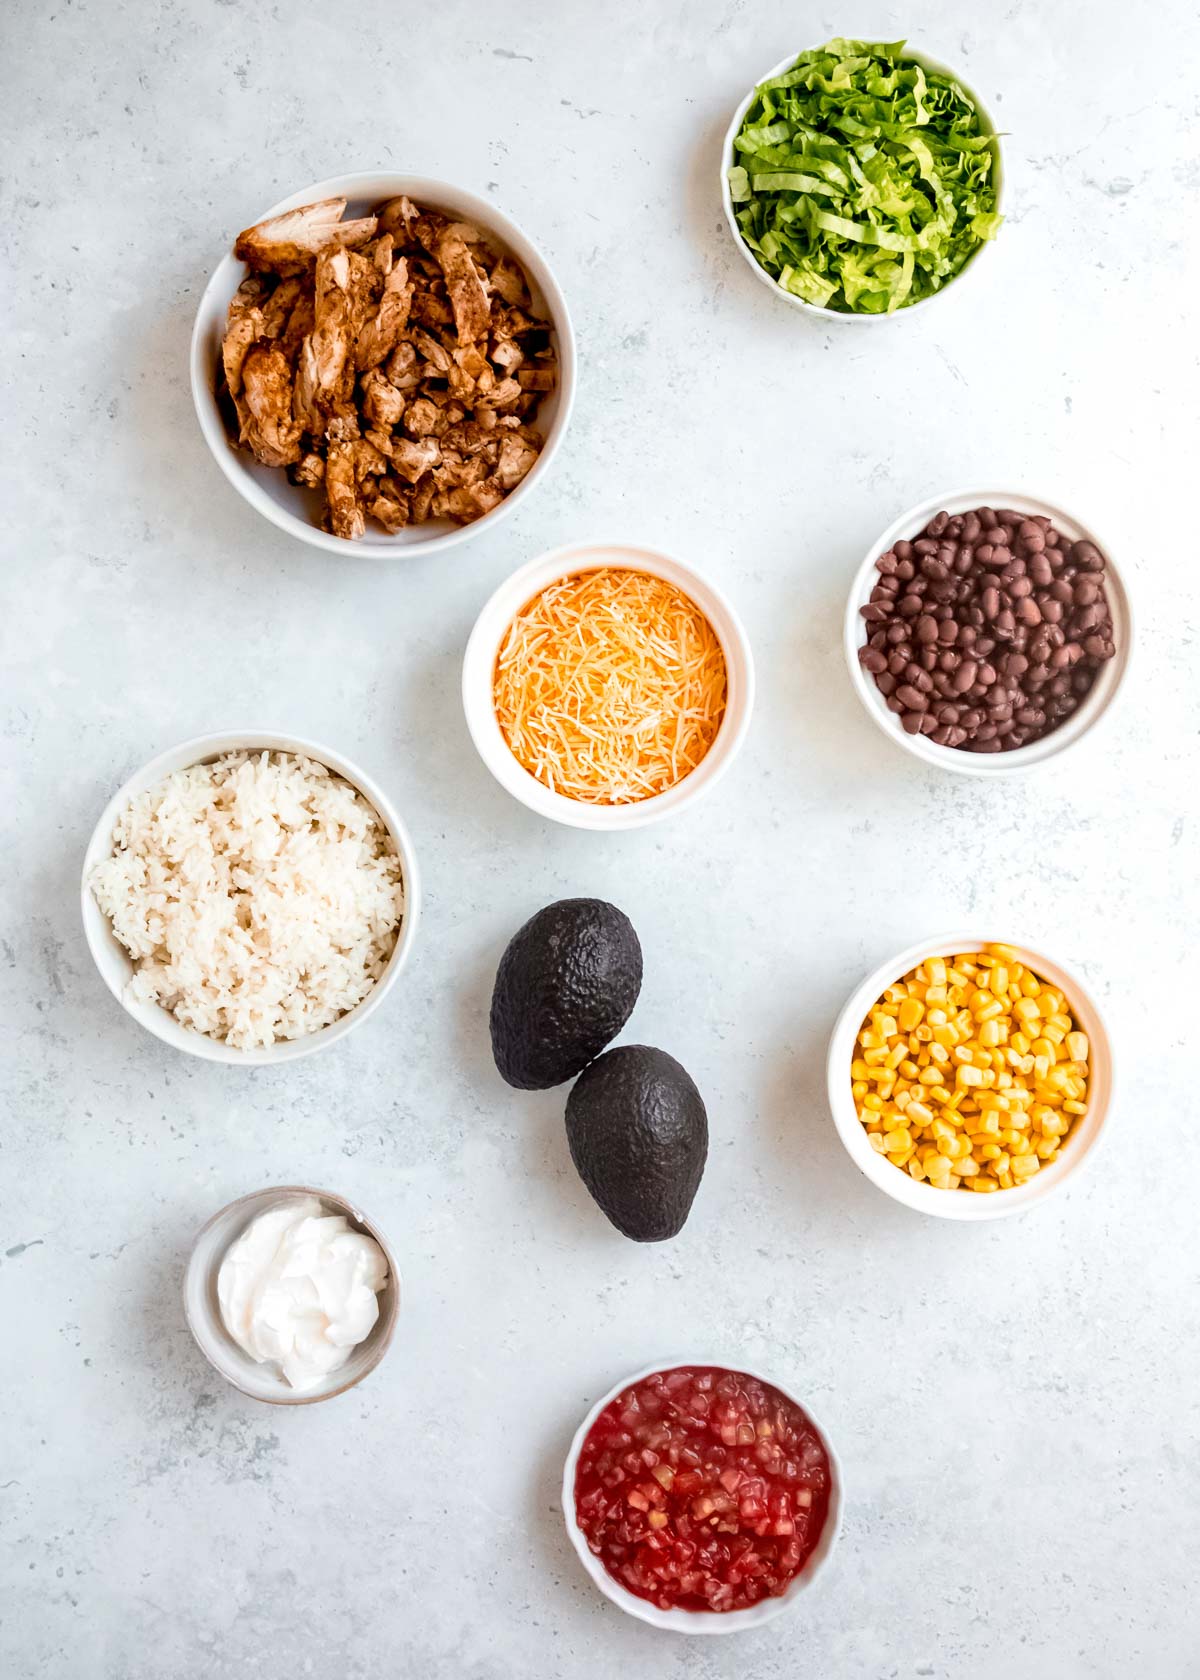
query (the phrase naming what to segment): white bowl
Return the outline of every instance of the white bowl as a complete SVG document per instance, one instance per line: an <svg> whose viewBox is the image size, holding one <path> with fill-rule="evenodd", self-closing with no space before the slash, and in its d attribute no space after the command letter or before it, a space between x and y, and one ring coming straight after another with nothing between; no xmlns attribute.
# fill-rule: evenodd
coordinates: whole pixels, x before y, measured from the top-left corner
<svg viewBox="0 0 1200 1680"><path fill-rule="evenodd" d="M822 319L867 324L889 321L902 316L912 316L948 293L975 265L982 251L995 241L986 241L970 255L958 273L935 293L887 314L846 312L811 303L785 290L761 265L744 240L729 189L728 170L738 161L733 145L760 85L791 70L800 54L796 51L762 74L738 106L724 138L721 157L721 197L727 221L739 251L755 275L773 294L791 307ZM999 134L991 116L978 94L957 70L922 52L908 47L902 56L926 69L950 77L973 102L978 113L982 132L993 135L994 179L997 211L1003 211L1003 165Z"/></svg>
<svg viewBox="0 0 1200 1680"><path fill-rule="evenodd" d="M689 566L658 551L622 543L595 543L564 547L530 562L507 579L486 603L473 628L465 652L462 682L463 703L469 731L483 762L502 786L531 810L568 826L601 831L630 830L664 819L691 805L709 791L729 766L745 738L753 708L755 681L749 642L737 613L722 592ZM640 571L665 580L685 593L707 617L722 647L727 673L726 711L712 747L694 771L661 794L625 805L596 805L570 799L545 787L516 760L504 740L494 710L494 669L499 648L516 613L554 580L605 567Z"/></svg>
<svg viewBox="0 0 1200 1680"><path fill-rule="evenodd" d="M182 1283L185 1319L201 1351L221 1376L246 1396L269 1404L293 1406L307 1405L330 1399L356 1385L380 1363L393 1338L400 1304L400 1278L393 1254L380 1230L348 1200L335 1194L305 1186L281 1186L247 1194L225 1207L204 1225L193 1246ZM287 1199L313 1195L334 1213L344 1215L351 1225L372 1237L382 1250L388 1266L388 1279L378 1297L379 1316L369 1335L354 1349L346 1363L313 1387L297 1393L273 1365L256 1363L231 1337L222 1322L217 1292L218 1268L231 1245L255 1218Z"/></svg>
<svg viewBox="0 0 1200 1680"><path fill-rule="evenodd" d="M1011 491L966 489L935 495L895 520L872 547L856 573L849 592L844 621L844 649L851 680L870 716L889 738L926 763L967 775L995 777L1017 774L1048 762L1082 739L1109 710L1125 677L1133 640L1133 616L1126 588L1109 544L1079 518L1048 500ZM1112 618L1115 654L1101 669L1083 703L1055 731L1018 749L985 755L939 745L923 735L909 735L884 700L871 674L861 666L857 653L869 637L860 612L878 579L874 563L899 540L914 538L937 512L966 513L982 506L1047 517L1071 541L1086 540L1095 544L1105 556L1104 587Z"/></svg>
<svg viewBox="0 0 1200 1680"><path fill-rule="evenodd" d="M976 932L935 936L909 948L875 969L852 993L839 1016L831 1037L827 1065L829 1102L837 1132L851 1159L880 1190L918 1212L954 1220L990 1220L1025 1211L1063 1188L1082 1168L1096 1147L1111 1110L1115 1085L1113 1045L1097 1004L1077 975L1060 963L1006 937ZM982 950L989 942L1013 945L1019 961L1063 991L1072 1013L1090 1041L1088 1111L1075 1126L1059 1157L1023 1184L986 1194L965 1190L941 1190L915 1179L875 1151L856 1112L850 1070L861 1025L885 989L928 958Z"/></svg>
<svg viewBox="0 0 1200 1680"><path fill-rule="evenodd" d="M625 1612L657 1628L690 1635L722 1635L759 1628L791 1608L827 1568L839 1534L844 1494L844 1481L841 1466L828 1435L808 1406L789 1385L740 1363L732 1364L723 1358L692 1358L657 1361L619 1382L593 1406L575 1434L565 1464L562 1491L562 1507L568 1536L586 1571L601 1592ZM584 1440L601 1413L623 1390L658 1372L682 1367L710 1367L741 1372L775 1388L805 1413L825 1448L831 1472L829 1502L825 1522L815 1548L782 1595L762 1600L748 1609L717 1613L676 1608L664 1610L624 1588L590 1549L575 1517L575 1484L577 1464Z"/></svg>
<svg viewBox="0 0 1200 1680"><path fill-rule="evenodd" d="M337 554L392 559L439 551L468 539L512 511L545 476L567 428L574 398L576 371L575 339L566 302L548 262L517 225L491 203L463 189L435 179L373 171L333 177L300 189L262 213L255 221L329 197L348 198L347 217L364 214L379 201L405 193L417 203L474 222L497 251L517 258L529 282L536 312L552 323L560 371L556 390L547 394L533 417L546 442L528 475L491 512L461 527L446 519L432 520L390 535L370 527L362 539L352 542L323 530L319 524L320 495L291 484L284 469L261 466L248 451L235 449L216 397L216 379L229 304L247 271L230 253L222 259L202 295L192 335L190 361L192 394L201 429L216 462L235 489L274 525L305 542Z"/></svg>
<svg viewBox="0 0 1200 1680"><path fill-rule="evenodd" d="M239 1066L260 1066L292 1061L329 1047L367 1019L377 1009L398 978L410 952L419 920L420 888L414 852L405 826L380 788L351 761L319 744L275 731L249 730L199 737L186 741L153 759L125 783L107 804L92 834L84 857L81 887L82 916L87 943L103 981L128 1014L163 1042L203 1059ZM134 973L133 964L88 885L92 869L110 855L115 821L131 798L163 781L170 773L240 750L269 750L303 755L327 767L359 790L385 824L400 859L405 892L405 912L396 946L382 975L363 1000L352 1010L329 1025L303 1037L252 1049L237 1049L180 1023L161 1005L131 999L127 992Z"/></svg>

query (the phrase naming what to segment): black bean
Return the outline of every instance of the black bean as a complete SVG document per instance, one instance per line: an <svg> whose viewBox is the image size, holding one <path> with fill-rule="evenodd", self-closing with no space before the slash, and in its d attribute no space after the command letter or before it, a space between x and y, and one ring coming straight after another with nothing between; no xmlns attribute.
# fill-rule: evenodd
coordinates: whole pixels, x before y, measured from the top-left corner
<svg viewBox="0 0 1200 1680"><path fill-rule="evenodd" d="M1071 559L1081 571L1092 572L1103 572L1105 561L1098 548L1091 542L1083 540L1074 543L1070 551Z"/></svg>

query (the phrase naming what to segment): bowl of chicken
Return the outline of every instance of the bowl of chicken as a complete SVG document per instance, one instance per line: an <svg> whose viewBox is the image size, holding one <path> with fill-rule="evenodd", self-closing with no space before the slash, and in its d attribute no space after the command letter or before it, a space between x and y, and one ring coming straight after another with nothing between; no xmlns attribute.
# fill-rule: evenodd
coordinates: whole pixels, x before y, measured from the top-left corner
<svg viewBox="0 0 1200 1680"><path fill-rule="evenodd" d="M486 201L445 182L385 173L365 173L324 180L289 196L239 235L202 294L191 343L191 385L201 430L222 473L247 501L280 529L325 550L386 558L443 549L502 517L543 479L569 422L575 386L575 344L566 302L545 258L514 223Z"/></svg>

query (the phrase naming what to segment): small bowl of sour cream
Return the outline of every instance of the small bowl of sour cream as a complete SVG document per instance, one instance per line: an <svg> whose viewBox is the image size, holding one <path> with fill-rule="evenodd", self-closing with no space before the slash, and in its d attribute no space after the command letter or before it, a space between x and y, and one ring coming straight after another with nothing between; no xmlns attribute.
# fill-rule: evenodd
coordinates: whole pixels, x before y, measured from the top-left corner
<svg viewBox="0 0 1200 1680"><path fill-rule="evenodd" d="M333 1193L304 1186L285 1186L254 1192L229 1204L209 1220L195 1240L185 1274L183 1292L185 1317L198 1346L217 1371L244 1395L269 1404L298 1405L329 1399L358 1384L380 1363L392 1340L399 1309L400 1279L390 1248L379 1229L348 1200Z"/></svg>

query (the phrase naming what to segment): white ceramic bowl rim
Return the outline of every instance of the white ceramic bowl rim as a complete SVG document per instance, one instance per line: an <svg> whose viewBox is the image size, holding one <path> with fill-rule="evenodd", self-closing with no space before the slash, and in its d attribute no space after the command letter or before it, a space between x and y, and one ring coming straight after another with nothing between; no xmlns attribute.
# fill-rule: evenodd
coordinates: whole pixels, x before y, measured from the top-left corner
<svg viewBox="0 0 1200 1680"><path fill-rule="evenodd" d="M735 161L734 144L747 112L761 85L789 71L803 52L818 48L800 48L760 75L735 111L722 143L720 192L726 219L739 252L760 281L766 285L776 297L792 307L826 321L875 324L915 315L953 290L994 240L981 243L958 271L936 292L889 313L880 314L840 311L812 303L787 291L762 267L742 236L728 184L728 171ZM1004 177L1001 135L985 103L974 88L958 70L906 42L903 58L919 64L923 69L948 76L974 103L984 132L991 135L997 212L1004 211Z"/></svg>
<svg viewBox="0 0 1200 1680"><path fill-rule="evenodd" d="M1114 557L1112 545L1080 517L1045 497L1009 490L965 488L941 492L899 516L872 546L851 582L844 619L843 648L852 683L872 719L891 740L928 764L966 775L995 778L1026 772L1056 758L1094 731L1109 714L1126 677L1134 640L1134 617L1126 580ZM1105 591L1113 619L1116 653L1103 667L1083 703L1053 732L1023 747L993 754L979 754L938 745L923 735L908 735L859 661L858 652L868 637L859 609L866 603L876 579L875 562L900 539L912 539L937 512L960 513L988 507L1047 517L1069 538L1092 541L1106 557Z"/></svg>
<svg viewBox="0 0 1200 1680"><path fill-rule="evenodd" d="M313 1405L347 1392L375 1370L392 1345L401 1305L402 1283L393 1252L379 1227L346 1197L308 1185L280 1185L245 1194L214 1213L195 1236L182 1281L182 1299L185 1319L200 1351L216 1371L239 1392L261 1403L282 1406ZM226 1252L256 1217L287 1197L313 1196L373 1239L382 1251L389 1270L379 1317L367 1338L354 1349L346 1363L314 1389L296 1391L268 1365L255 1364L235 1343L224 1326L216 1296L216 1277ZM222 1225L228 1228L218 1250L214 1238ZM214 1239L213 1253L205 1253L206 1239Z"/></svg>
<svg viewBox="0 0 1200 1680"><path fill-rule="evenodd" d="M991 1220L1024 1212L1067 1186L1093 1157L1110 1121L1116 1096L1115 1056L1110 1031L1088 987L1071 968L1012 935L976 932L932 935L885 961L854 988L838 1017L830 1039L827 1061L828 1096L835 1128L849 1156L871 1182L895 1200L920 1213L961 1221ZM1090 1066L1088 1114L1081 1118L1058 1159L1023 1184L986 1194L963 1190L943 1191L918 1181L871 1148L851 1094L850 1068L858 1032L870 1009L886 988L929 957L981 950L991 943L1009 944L1017 951L1019 960L1066 993L1072 1012L1089 1038Z"/></svg>
<svg viewBox="0 0 1200 1680"><path fill-rule="evenodd" d="M692 566L658 549L626 542L597 540L567 545L532 560L512 574L488 599L473 627L464 655L462 685L463 705L469 732L485 765L508 792L535 812L568 826L601 831L630 830L670 817L711 790L733 761L746 736L754 710L755 674L749 642L738 614L721 589ZM605 567L642 571L664 579L689 596L707 617L723 649L727 680L726 710L714 742L696 769L665 792L635 803L607 807L570 799L545 787L518 762L506 744L495 716L493 680L496 654L514 615L555 579Z"/></svg>
<svg viewBox="0 0 1200 1680"><path fill-rule="evenodd" d="M846 1484L842 1467L826 1429L790 1385L743 1362L723 1358L692 1355L655 1361L617 1383L591 1407L575 1434L566 1458L562 1487L562 1509L568 1536L586 1571L605 1596L633 1617L662 1629L692 1635L725 1635L757 1628L788 1610L824 1574L839 1537ZM744 1374L776 1389L804 1412L825 1448L831 1471L830 1495L825 1522L815 1548L781 1596L764 1599L750 1609L718 1613L679 1609L663 1610L626 1589L590 1550L575 1518L575 1481L577 1464L583 1443L602 1411L624 1390L654 1374L683 1367L714 1368Z"/></svg>
<svg viewBox="0 0 1200 1680"><path fill-rule="evenodd" d="M234 450L216 395L213 373L228 304L248 270L227 251L207 283L198 306L190 344L190 373L193 401L201 430L220 471L246 501L279 529L309 544L346 558L403 559L440 551L468 540L510 513L546 474L568 428L574 401L576 374L575 339L567 302L546 257L513 219L476 194L445 181L380 170L355 172L319 181L286 196L253 219L255 223L294 208L329 197L346 197L352 207L404 193L421 203L476 222L497 250L507 250L520 261L533 290L535 302L551 322L558 353L558 386L539 407L535 418L545 439L539 457L525 478L491 512L461 527L446 521L431 524L427 536L414 535L419 526L392 536L370 531L356 542L340 538L314 524L273 495L266 485L279 489L284 470L259 467L245 452Z"/></svg>
<svg viewBox="0 0 1200 1680"><path fill-rule="evenodd" d="M272 1065L295 1060L331 1046L374 1013L397 980L410 955L419 922L421 899L420 879L412 843L402 819L378 784L344 755L311 740L280 731L250 729L193 737L156 756L123 783L105 806L85 849L81 880L81 911L86 941L101 978L126 1013L163 1042L204 1059L242 1067ZM312 758L354 786L372 806L387 829L399 856L405 890L405 911L397 943L381 977L356 1007L329 1025L297 1039L279 1041L268 1047L239 1050L180 1023L161 1005L134 1001L126 994L133 964L91 892L89 879L95 865L110 854L115 821L132 796L163 781L170 773L241 750L287 752Z"/></svg>

